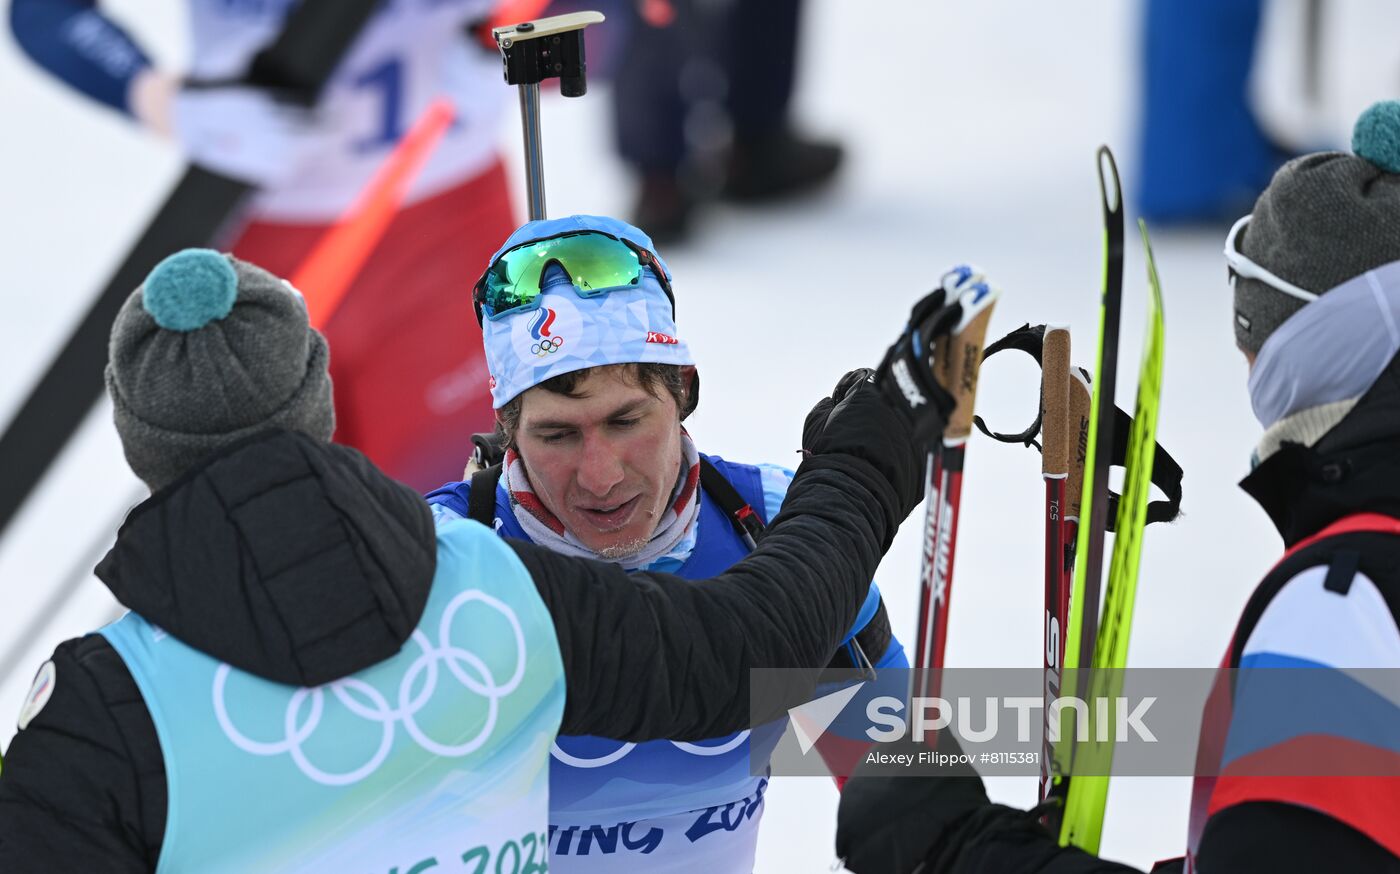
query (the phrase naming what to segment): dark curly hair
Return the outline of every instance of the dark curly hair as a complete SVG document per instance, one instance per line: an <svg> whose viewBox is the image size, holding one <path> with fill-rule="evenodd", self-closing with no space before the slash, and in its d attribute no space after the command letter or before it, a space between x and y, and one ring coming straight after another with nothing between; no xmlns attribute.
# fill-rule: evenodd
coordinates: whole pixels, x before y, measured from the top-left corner
<svg viewBox="0 0 1400 874"><path fill-rule="evenodd" d="M682 366L652 363L623 363L587 368L562 374L544 381L537 386L547 391L572 398L579 397L578 388L590 373L606 371L618 371L627 385L640 386L655 398L660 399L663 389L675 400L682 421L693 412L698 402L695 392L687 399L686 383ZM497 434L506 446L514 447L519 426L524 394L522 392L497 411Z"/></svg>

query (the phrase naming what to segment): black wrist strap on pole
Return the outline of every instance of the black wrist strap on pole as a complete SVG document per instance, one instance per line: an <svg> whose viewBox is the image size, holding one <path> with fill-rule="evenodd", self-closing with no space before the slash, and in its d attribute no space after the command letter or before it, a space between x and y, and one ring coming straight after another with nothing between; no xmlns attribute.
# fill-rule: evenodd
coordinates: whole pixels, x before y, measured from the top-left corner
<svg viewBox="0 0 1400 874"><path fill-rule="evenodd" d="M1023 352L1031 356L1038 366L1043 366L1043 346L1045 325L1032 326L1028 324L1013 331L985 348L983 354L984 362L996 353L1009 349ZM1037 414L1030 426L1022 432L1014 434L990 431L981 416L974 416L974 424L983 433L1001 442L1020 443L1027 447L1034 446L1038 451L1040 447L1035 438L1041 430L1043 413L1037 404Z"/></svg>
<svg viewBox="0 0 1400 874"><path fill-rule="evenodd" d="M1146 523L1174 521L1180 513L1183 471L1180 465L1160 444L1155 443L1152 482L1165 496L1165 500L1150 501L1146 513ZM986 347L983 357L984 362L994 354L1008 349L1027 353L1041 366L1045 326L1026 324ZM1111 465L1122 466L1126 463L1127 445L1133 418L1115 404ZM1041 414L1037 404L1037 415L1031 426L1019 433L1003 433L991 431L980 416L974 419L975 426L988 436L1001 442L1016 443L1040 449L1035 439L1041 428ZM1108 530L1114 531L1120 494L1110 491L1107 508Z"/></svg>

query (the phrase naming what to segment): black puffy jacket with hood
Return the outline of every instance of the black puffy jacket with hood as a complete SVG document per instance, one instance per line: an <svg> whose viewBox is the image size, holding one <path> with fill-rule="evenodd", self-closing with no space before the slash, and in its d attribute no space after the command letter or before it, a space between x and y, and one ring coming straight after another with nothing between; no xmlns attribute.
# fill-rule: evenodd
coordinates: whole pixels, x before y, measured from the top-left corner
<svg viewBox="0 0 1400 874"><path fill-rule="evenodd" d="M236 667L284 684L316 685L356 672L397 652L413 631L426 603L435 568L434 528L428 507L416 493L383 475L357 451L274 430L231 447L133 510L97 572L120 601L180 640ZM750 713L749 668L825 666L862 604L879 560L907 509L875 467L851 456L816 456L805 463L767 537L747 559L711 580L690 581L655 573L628 574L615 564L566 558L529 544L513 543L553 618L568 690L561 731L639 741L658 738L700 740L771 719L797 700L776 702L766 711ZM162 753L144 700L118 653L96 632L60 645L52 656L57 681L48 702L13 740L0 777L0 871L150 872L158 864L166 817L166 782Z"/></svg>

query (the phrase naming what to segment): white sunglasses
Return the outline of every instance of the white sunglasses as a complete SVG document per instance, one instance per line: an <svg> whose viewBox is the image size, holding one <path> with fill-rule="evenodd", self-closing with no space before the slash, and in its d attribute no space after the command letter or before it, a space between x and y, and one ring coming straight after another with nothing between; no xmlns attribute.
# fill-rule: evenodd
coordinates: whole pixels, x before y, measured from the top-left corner
<svg viewBox="0 0 1400 874"><path fill-rule="evenodd" d="M1233 288L1237 276L1258 280L1275 289L1307 302L1317 300L1320 295L1307 291L1280 278L1249 259L1238 250L1236 243L1239 233L1252 219L1252 214L1243 217L1234 224L1227 237L1224 253L1230 272L1230 281Z"/></svg>

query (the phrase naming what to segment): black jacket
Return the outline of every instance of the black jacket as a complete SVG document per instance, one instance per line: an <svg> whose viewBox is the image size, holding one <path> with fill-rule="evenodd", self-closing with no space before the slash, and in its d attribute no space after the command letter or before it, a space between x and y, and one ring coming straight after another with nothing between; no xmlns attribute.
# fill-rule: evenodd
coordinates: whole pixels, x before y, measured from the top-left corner
<svg viewBox="0 0 1400 874"><path fill-rule="evenodd" d="M434 530L429 509L416 493L384 476L356 451L286 432L270 432L233 447L134 509L96 572L121 602L177 638L243 670L287 684L315 685L353 673L395 653L409 637L424 609L435 568ZM614 564L566 558L528 544L512 543L553 617L568 689L561 731L639 741L661 738L700 740L769 720L797 701L776 701L764 711L750 713L749 668L827 665L865 599L868 583L904 512L892 488L868 464L847 456L818 456L805 463L768 535L752 555L717 578L695 582L655 573L628 574ZM103 636L93 634L61 644L52 656L58 680L48 705L13 739L0 778L0 871L149 872L158 861L167 812L164 764L150 715L124 662Z"/></svg>

